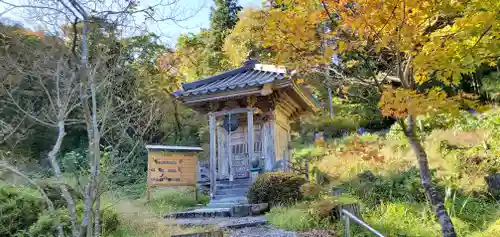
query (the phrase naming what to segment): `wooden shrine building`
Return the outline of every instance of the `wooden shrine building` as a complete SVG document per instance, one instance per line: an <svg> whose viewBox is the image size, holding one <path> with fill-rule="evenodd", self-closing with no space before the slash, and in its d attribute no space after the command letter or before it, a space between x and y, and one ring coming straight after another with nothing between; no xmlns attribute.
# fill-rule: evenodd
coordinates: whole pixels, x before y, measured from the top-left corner
<svg viewBox="0 0 500 237"><path fill-rule="evenodd" d="M285 68L271 65L258 64L255 60L248 60L242 67L204 79L182 85L182 89L172 94L187 107L204 114L208 114L210 134L210 177L211 195L215 193L216 180L229 180L250 178L250 170L258 170L262 172L280 170L286 171L291 154L290 147L290 123L302 114L318 111L319 107L313 96L293 79L293 74L287 72Z"/></svg>

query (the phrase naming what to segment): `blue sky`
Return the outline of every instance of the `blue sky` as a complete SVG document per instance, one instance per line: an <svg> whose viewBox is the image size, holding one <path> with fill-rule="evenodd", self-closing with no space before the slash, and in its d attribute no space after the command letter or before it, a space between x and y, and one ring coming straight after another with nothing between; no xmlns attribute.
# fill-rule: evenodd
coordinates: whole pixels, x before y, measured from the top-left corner
<svg viewBox="0 0 500 237"><path fill-rule="evenodd" d="M161 29L162 33L166 34L166 43L175 44L176 40L181 34L190 33L196 33L200 31L200 29L209 28L210 22L209 23L210 8L214 5L212 0L181 0L182 2L186 2L186 4L192 4L192 9L201 9L198 13L189 19L185 21L175 24L168 22L164 24L159 24L160 27L164 26L165 28ZM263 0L239 0L239 4L244 7L260 7Z"/></svg>
<svg viewBox="0 0 500 237"><path fill-rule="evenodd" d="M209 19L210 13L210 9L214 4L214 0L181 0L177 3L179 7L185 15L193 16L186 20L178 22L173 22L169 21L163 22L151 22L141 28L155 33L160 36L163 42L164 43L170 46L174 46L178 37L182 34L199 32L203 28L209 28L210 23ZM26 17L22 12L14 10L0 16L0 18L6 18L15 22L18 22L29 28L36 29L40 29L40 23L35 20ZM260 7L263 0L239 0L239 4L244 7ZM154 5L158 3L158 0L142 0L138 3L143 7ZM14 0L13 4L21 4L25 2L25 0ZM0 12L6 8L0 4L0 5ZM133 32L130 34L145 33L143 32ZM160 9L168 13L169 9Z"/></svg>

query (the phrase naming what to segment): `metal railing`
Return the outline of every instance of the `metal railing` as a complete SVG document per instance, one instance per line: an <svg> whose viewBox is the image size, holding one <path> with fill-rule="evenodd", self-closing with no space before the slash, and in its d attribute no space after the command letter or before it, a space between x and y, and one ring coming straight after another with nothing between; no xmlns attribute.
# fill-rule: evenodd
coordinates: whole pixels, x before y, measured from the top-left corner
<svg viewBox="0 0 500 237"><path fill-rule="evenodd" d="M350 233L350 221L351 219L358 224L369 231L375 235L379 237L386 237L366 223L361 220L351 213L344 209L341 210L343 216L345 219L345 236L347 237L351 236Z"/></svg>

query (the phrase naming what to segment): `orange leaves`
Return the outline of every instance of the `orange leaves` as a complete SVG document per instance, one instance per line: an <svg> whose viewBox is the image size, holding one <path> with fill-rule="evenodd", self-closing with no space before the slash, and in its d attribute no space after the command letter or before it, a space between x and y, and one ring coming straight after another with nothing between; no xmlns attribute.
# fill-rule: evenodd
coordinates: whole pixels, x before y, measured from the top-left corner
<svg viewBox="0 0 500 237"><path fill-rule="evenodd" d="M466 101L470 101L469 105L475 104L473 101L462 96L449 97L446 93L439 88L434 88L424 93L419 93L413 90L400 88L396 89L389 87L383 93L379 103L379 106L383 115L398 118L404 118L410 114L415 116L429 114L449 113L454 114L459 112L460 106Z"/></svg>
<svg viewBox="0 0 500 237"><path fill-rule="evenodd" d="M356 157L359 157L364 160L373 160L377 162L384 162L384 158L381 154L380 156L376 147L374 146L361 141L357 135L354 135L354 139L346 144L348 149L344 151L344 154L349 154Z"/></svg>

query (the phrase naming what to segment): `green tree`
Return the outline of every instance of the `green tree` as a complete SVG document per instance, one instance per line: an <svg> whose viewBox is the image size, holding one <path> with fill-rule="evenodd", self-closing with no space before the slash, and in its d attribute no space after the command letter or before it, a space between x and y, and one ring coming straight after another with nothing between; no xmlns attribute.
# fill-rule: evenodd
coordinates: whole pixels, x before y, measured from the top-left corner
<svg viewBox="0 0 500 237"><path fill-rule="evenodd" d="M224 43L225 40L235 26L239 19L238 12L243 8L234 0L216 0L210 16L211 24L209 29L205 29L197 34L191 34L181 35L176 46L176 54L180 61L179 66L180 73L187 80L195 80L213 75L230 69L230 61L223 51Z"/></svg>
<svg viewBox="0 0 500 237"><path fill-rule="evenodd" d="M213 7L210 17L211 23L211 27L213 38L211 43L211 47L214 51L221 52L222 47L224 43L226 37L235 26L239 19L238 14L243 8L238 4L237 0L215 0L215 7Z"/></svg>

